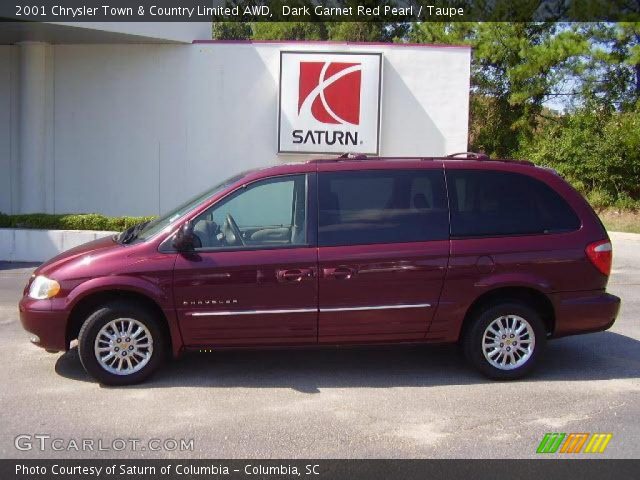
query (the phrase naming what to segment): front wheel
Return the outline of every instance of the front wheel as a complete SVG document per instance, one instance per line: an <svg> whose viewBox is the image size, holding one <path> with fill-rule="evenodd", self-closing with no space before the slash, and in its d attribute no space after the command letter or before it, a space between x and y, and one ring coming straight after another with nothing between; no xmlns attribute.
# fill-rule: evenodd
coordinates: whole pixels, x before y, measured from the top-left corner
<svg viewBox="0 0 640 480"><path fill-rule="evenodd" d="M97 310L87 318L79 333L78 340L79 357L83 366L87 372L101 383L108 385L127 385L141 382L153 373L159 366L164 356L165 346L163 333L156 320L145 308L132 302L116 301L107 304Z"/></svg>
<svg viewBox="0 0 640 480"><path fill-rule="evenodd" d="M535 310L524 304L512 302L495 305L476 314L464 336L463 341L465 355L472 365L489 378L500 380L509 380L524 377L536 366L546 342L546 331L543 321Z"/></svg>

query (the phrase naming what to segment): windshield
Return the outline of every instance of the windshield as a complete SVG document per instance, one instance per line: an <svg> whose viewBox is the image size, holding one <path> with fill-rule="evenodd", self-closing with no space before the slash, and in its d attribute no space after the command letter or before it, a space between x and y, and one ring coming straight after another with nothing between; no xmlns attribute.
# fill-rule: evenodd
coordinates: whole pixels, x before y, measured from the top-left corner
<svg viewBox="0 0 640 480"><path fill-rule="evenodd" d="M210 189L197 195L181 205L167 213L148 222L144 222L128 229L121 233L118 237L118 242L123 243L141 242L150 238L172 224L177 220L181 218L203 202L223 189L239 180L252 171L245 171L222 182Z"/></svg>

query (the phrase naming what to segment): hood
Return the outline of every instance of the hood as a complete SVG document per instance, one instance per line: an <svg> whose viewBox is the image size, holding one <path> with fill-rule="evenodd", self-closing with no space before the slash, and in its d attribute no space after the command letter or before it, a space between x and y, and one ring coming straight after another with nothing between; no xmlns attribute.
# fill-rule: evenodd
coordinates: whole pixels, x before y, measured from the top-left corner
<svg viewBox="0 0 640 480"><path fill-rule="evenodd" d="M34 274L39 274L46 275L56 270L81 256L89 255L99 255L115 248L123 248L123 246L117 243L112 235L106 237L94 240L75 247L65 251L49 260L44 263L35 270Z"/></svg>

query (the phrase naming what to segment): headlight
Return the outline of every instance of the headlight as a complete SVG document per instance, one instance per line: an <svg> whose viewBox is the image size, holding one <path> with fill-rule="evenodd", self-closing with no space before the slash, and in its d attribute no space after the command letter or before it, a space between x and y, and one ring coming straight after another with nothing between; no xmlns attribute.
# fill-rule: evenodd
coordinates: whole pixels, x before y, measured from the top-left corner
<svg viewBox="0 0 640 480"><path fill-rule="evenodd" d="M29 297L36 299L46 299L54 297L60 290L60 286L58 282L43 276L37 276L33 281L30 287L29 292Z"/></svg>

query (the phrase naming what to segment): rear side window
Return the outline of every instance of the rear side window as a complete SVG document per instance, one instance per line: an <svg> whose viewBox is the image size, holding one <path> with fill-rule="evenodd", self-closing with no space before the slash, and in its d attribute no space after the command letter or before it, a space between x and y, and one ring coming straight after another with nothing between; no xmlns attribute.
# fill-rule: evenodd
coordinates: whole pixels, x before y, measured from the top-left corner
<svg viewBox="0 0 640 480"><path fill-rule="evenodd" d="M525 175L508 172L465 170L448 170L446 174L451 210L451 236L458 237L495 236L554 233L572 231L578 229L581 221L563 198L545 183Z"/></svg>
<svg viewBox="0 0 640 480"><path fill-rule="evenodd" d="M320 172L318 185L319 197L319 217L318 240L321 246L414 242L444 239L448 239L448 216L443 172L439 170L379 170L375 171Z"/></svg>

